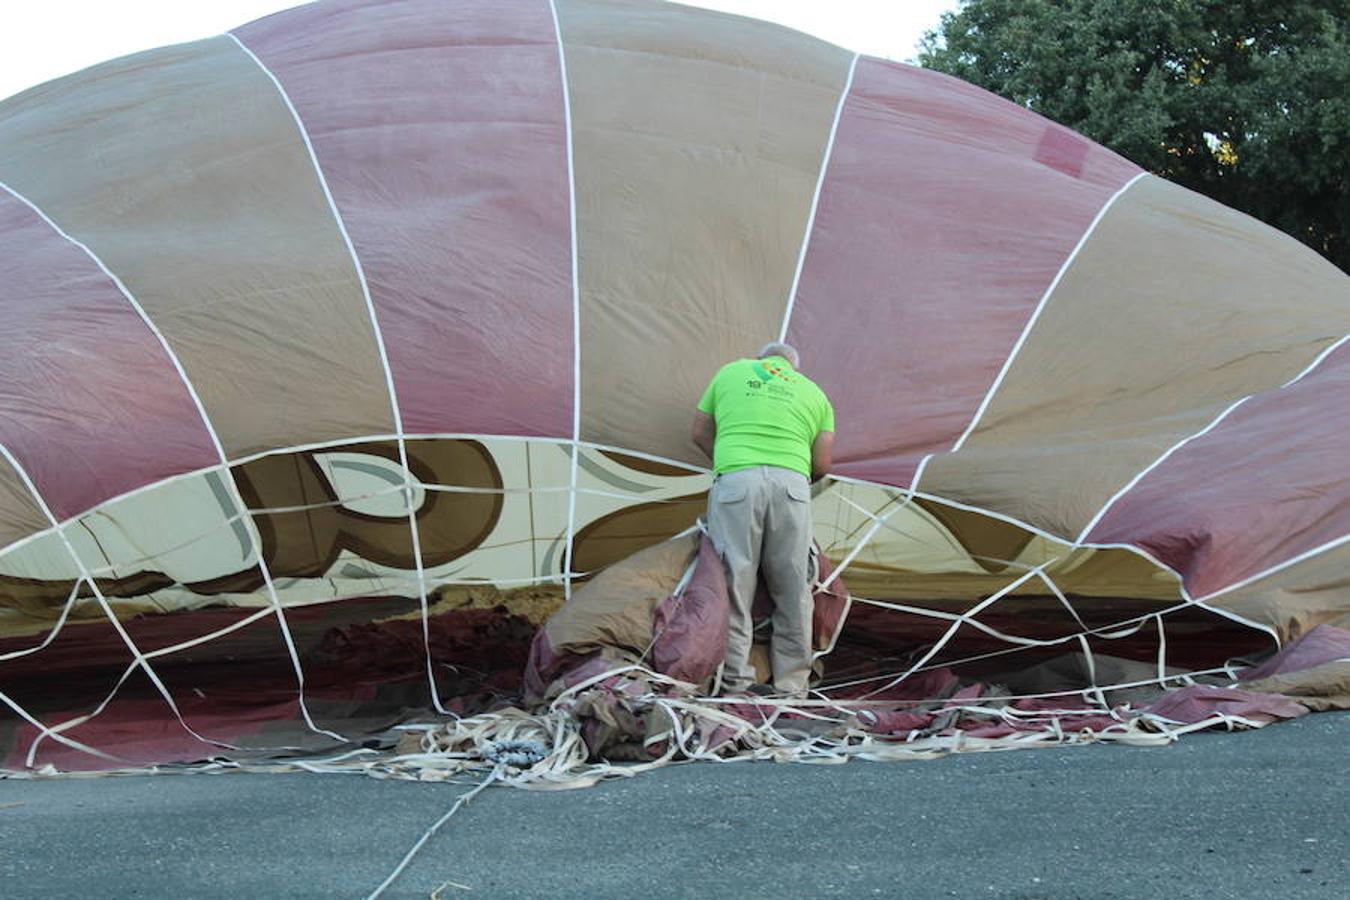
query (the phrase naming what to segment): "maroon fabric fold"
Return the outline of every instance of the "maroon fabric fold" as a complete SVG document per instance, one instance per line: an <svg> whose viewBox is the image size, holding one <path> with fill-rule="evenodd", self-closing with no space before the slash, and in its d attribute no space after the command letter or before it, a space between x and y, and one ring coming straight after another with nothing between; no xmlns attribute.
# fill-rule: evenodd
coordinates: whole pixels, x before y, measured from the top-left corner
<svg viewBox="0 0 1350 900"><path fill-rule="evenodd" d="M1297 718L1308 713L1308 708L1293 700L1279 695L1250 692L1231 688L1191 685L1168 693L1143 711L1174 722L1194 724L1219 715L1239 717L1253 720L1264 724L1279 719Z"/></svg>
<svg viewBox="0 0 1350 900"><path fill-rule="evenodd" d="M1110 509L1088 536L1089 542L1135 544L1182 574L1192 595L1201 598L1260 574L1343 537L1350 529L1350 505L1347 501L1346 423L1350 421L1350 344L1344 344L1299 382L1254 396L1211 430L1182 447L1151 471Z"/></svg>
<svg viewBox="0 0 1350 900"><path fill-rule="evenodd" d="M684 590L662 601L656 611L651 659L656 671L687 682L699 683L712 676L725 657L729 618L729 607L724 566L706 534L701 541L694 571Z"/></svg>
<svg viewBox="0 0 1350 900"><path fill-rule="evenodd" d="M1350 630L1323 624L1312 629L1259 665L1243 670L1238 677L1240 681L1252 681L1313 668L1333 661L1350 659Z"/></svg>

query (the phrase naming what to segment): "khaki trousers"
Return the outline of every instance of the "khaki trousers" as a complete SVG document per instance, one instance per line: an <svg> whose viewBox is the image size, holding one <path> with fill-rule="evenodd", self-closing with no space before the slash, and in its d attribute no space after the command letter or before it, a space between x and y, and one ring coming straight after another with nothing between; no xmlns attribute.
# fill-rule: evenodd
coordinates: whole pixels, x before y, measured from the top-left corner
<svg viewBox="0 0 1350 900"><path fill-rule="evenodd" d="M723 682L728 691L743 690L756 680L749 659L753 636L752 609L760 569L773 601L771 657L773 686L782 693L801 694L807 689L812 658L811 641L812 595L807 576L812 533L809 480L801 473L778 467L762 466L719 475L709 495L708 527L711 538L724 563L727 574L731 609Z"/></svg>

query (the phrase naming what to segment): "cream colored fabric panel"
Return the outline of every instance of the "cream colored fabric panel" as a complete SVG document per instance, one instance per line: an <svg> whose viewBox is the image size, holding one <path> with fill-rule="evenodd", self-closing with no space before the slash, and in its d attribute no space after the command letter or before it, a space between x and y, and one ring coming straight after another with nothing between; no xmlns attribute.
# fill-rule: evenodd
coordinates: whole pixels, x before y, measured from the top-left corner
<svg viewBox="0 0 1350 900"><path fill-rule="evenodd" d="M699 549L699 536L695 534L649 547L608 568L577 590L572 599L547 621L546 634L555 652L585 652L607 646L622 648L640 653L651 646L654 618L657 608L671 593Z"/></svg>
<svg viewBox="0 0 1350 900"><path fill-rule="evenodd" d="M1123 549L1074 548L1006 521L921 498L907 501L896 489L834 481L813 498L814 536L835 566L852 557L843 576L853 595L882 600L965 600L991 595L1038 566L1063 593L1089 598L1085 602L1098 603L1105 597L1157 600L1163 605L1181 602L1179 577L1138 553ZM1033 578L1012 592L1023 595L1047 595L1053 591L1041 578Z"/></svg>
<svg viewBox="0 0 1350 900"><path fill-rule="evenodd" d="M702 464L688 438L689 419L706 382L723 362L750 354L778 335L829 131L851 60L849 53L782 27L672 4L626 0L563 0L558 5L568 71L574 140L579 252L582 438Z"/></svg>
<svg viewBox="0 0 1350 900"><path fill-rule="evenodd" d="M1350 661L1341 660L1324 663L1310 668L1246 682L1242 686L1244 690L1263 693L1276 693L1295 698L1300 703L1312 710L1350 709Z"/></svg>
<svg viewBox="0 0 1350 900"><path fill-rule="evenodd" d="M42 512L28 487L7 460L0 456L0 550L14 542L50 527L50 522Z"/></svg>
<svg viewBox="0 0 1350 900"><path fill-rule="evenodd" d="M234 456L301 443L393 430L391 407L374 334L352 263L294 120L272 81L231 39L225 37L137 54L36 88L0 104L0 178L25 194L74 237L86 243L125 284L167 338L201 397L227 451Z"/></svg>
<svg viewBox="0 0 1350 900"><path fill-rule="evenodd" d="M1146 177L1125 193L1105 215L1050 299L975 431L957 454L933 459L923 479L926 491L1018 517L1050 532L1073 539L1115 493L1175 442L1200 430L1233 401L1255 392L1277 388L1303 370L1323 349L1350 330L1350 280L1301 244L1246 216L1160 179Z"/></svg>
<svg viewBox="0 0 1350 900"><path fill-rule="evenodd" d="M1062 592L1076 597L1075 604L1101 605L1122 597L1132 601L1156 603L1156 611L1181 603L1178 581L1172 573L1160 569L1137 554L1121 549L1097 550L1085 548L1072 552L1062 549L1062 559L1047 566L1044 571ZM930 571L882 565L859 558L851 564L842 576L853 595L873 599L911 602L919 605L954 602L961 610L972 604L972 599L990 595L1006 587L1024 572L1011 570L995 574L978 571ZM1010 592L1010 596L1047 596L1053 591L1038 578L1033 578ZM1119 616L1121 621L1139 614L1133 607L1121 607L1130 611Z"/></svg>
<svg viewBox="0 0 1350 900"><path fill-rule="evenodd" d="M1350 629L1350 544L1342 544L1337 547L1247 585L1207 601L1207 605L1233 613L1255 622L1275 628L1286 643L1322 623Z"/></svg>

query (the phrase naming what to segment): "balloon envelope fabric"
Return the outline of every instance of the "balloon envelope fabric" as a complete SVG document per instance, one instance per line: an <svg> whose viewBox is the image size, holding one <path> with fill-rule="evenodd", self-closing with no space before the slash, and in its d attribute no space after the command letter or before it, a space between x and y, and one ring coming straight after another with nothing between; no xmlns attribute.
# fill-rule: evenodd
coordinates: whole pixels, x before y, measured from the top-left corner
<svg viewBox="0 0 1350 900"><path fill-rule="evenodd" d="M837 408L837 471L816 492L815 535L854 595L841 649L878 659L925 641L953 664L996 654L1005 670L1069 649L1157 661L1157 671L1200 671L1350 619L1350 278L1284 234L1156 177L1072 131L946 75L852 53L777 25L653 0L326 0L264 18L225 35L114 60L0 101L0 679L3 766L93 767L296 746L386 726L408 708L476 709L517 682L531 631L590 574L694 526L711 478L687 435L693 404L718 366L777 338L790 341ZM413 623L392 648L388 622Z"/></svg>

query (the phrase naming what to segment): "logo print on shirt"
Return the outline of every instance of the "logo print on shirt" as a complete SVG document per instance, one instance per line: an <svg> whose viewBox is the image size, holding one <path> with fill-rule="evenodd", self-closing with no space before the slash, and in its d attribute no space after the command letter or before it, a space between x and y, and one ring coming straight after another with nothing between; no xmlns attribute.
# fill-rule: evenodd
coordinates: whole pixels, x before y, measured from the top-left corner
<svg viewBox="0 0 1350 900"><path fill-rule="evenodd" d="M767 383L776 378L788 383L794 380L786 373L790 371L784 367L765 362L757 359L752 365L753 370L762 383Z"/></svg>

